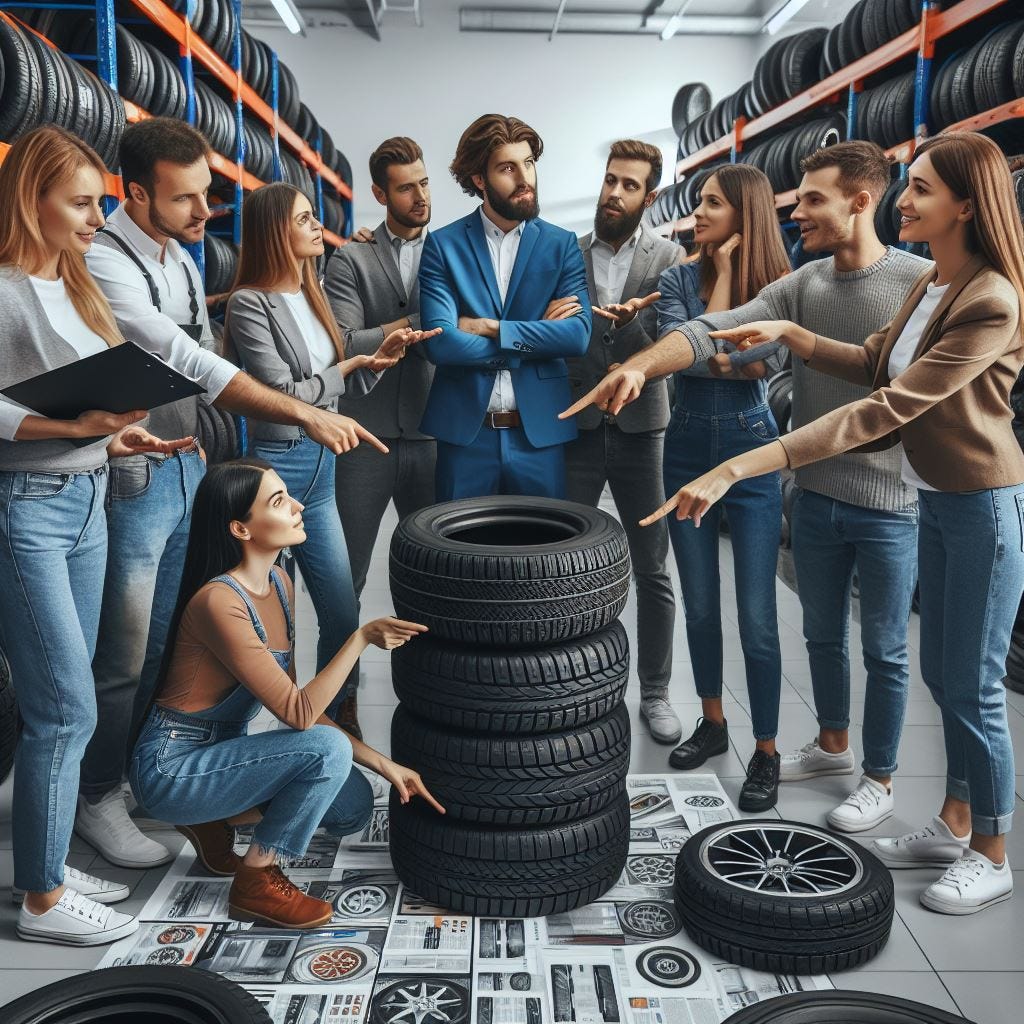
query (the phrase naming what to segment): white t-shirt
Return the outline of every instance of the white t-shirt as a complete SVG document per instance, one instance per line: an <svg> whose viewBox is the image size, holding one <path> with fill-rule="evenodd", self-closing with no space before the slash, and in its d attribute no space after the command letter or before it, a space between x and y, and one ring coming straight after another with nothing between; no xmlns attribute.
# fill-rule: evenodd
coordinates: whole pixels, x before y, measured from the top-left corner
<svg viewBox="0 0 1024 1024"><path fill-rule="evenodd" d="M93 355L106 350L109 344L87 326L67 295L64 282L61 278L52 281L30 276L29 280L36 293L54 331L72 346L81 358Z"/></svg>
<svg viewBox="0 0 1024 1024"><path fill-rule="evenodd" d="M894 380L907 369L913 359L914 354L928 321L947 290L948 285L940 286L929 284L919 304L911 315L890 353L888 368L889 380ZM938 490L922 480L914 470L903 450L901 457L901 475L903 482L909 486L928 491Z"/></svg>
<svg viewBox="0 0 1024 1024"><path fill-rule="evenodd" d="M326 329L316 316L304 292L300 289L298 293L281 293L282 297L287 303L297 324L309 351L312 372L317 375L338 362L338 354L334 344Z"/></svg>

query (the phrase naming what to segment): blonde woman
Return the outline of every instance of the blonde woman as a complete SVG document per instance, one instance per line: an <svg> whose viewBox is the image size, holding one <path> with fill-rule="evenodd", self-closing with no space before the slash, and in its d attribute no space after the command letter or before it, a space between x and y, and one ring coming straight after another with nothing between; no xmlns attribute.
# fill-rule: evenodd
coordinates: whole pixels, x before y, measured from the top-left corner
<svg viewBox="0 0 1024 1024"><path fill-rule="evenodd" d="M900 240L928 243L936 266L922 276L893 320L859 347L820 337L790 321L764 321L713 333L742 349L777 339L812 368L875 389L870 396L828 414L772 444L730 459L683 487L644 523L674 512L676 521L697 524L732 487L790 465L794 469L849 450L879 450L903 441L903 479L918 490L921 660L923 677L942 713L947 762L946 796L939 814L915 833L873 842L874 850L890 868L945 867L944 874L920 895L924 906L945 914L970 914L1012 897L1013 879L1006 857L1005 835L1010 829L1015 799L1013 750L1008 728L1002 680L1011 631L1024 585L1024 458L1012 431L1008 395L1024 361L1020 314L1024 297L1024 238L1005 157L991 140L977 133L954 133L932 139L920 146L897 206L902 216Z"/></svg>
<svg viewBox="0 0 1024 1024"><path fill-rule="evenodd" d="M72 420L48 419L0 397L0 638L9 660L24 727L16 754L13 805L14 892L24 894L16 931L24 939L80 945L111 942L136 930L137 921L104 905L128 897L129 889L65 867L75 811L80 761L97 720L91 660L95 649L107 547L105 504L107 455L173 451L192 440L161 441L134 425L146 410L119 415L93 409ZM0 169L0 324L0 389L122 343L109 306L87 272L83 257L104 221L99 204L104 193L103 164L93 150L62 129L43 126L14 143Z"/></svg>

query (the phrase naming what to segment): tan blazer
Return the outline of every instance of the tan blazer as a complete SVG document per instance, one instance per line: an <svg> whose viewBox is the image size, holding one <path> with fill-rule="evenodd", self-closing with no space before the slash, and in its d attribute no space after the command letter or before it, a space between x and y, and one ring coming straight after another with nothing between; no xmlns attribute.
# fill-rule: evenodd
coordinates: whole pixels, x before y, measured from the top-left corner
<svg viewBox="0 0 1024 1024"><path fill-rule="evenodd" d="M925 327L911 365L893 382L888 375L889 356L907 321L937 274L933 267L919 279L893 321L858 346L818 337L807 366L851 382L876 388L871 395L828 414L780 439L794 469L844 451L880 451L902 441L909 461L921 479L940 491L959 492L1015 485L1024 482L1024 457L1011 428L1009 393L1024 363L1019 297L1012 284L977 255L956 275Z"/></svg>

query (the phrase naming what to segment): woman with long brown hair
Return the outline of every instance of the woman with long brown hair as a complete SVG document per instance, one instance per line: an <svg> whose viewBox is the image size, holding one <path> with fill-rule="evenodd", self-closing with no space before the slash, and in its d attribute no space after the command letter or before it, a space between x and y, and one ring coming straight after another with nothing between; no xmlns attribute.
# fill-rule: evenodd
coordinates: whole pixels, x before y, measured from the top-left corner
<svg viewBox="0 0 1024 1024"><path fill-rule="evenodd" d="M9 661L24 728L16 751L13 808L14 892L24 894L16 931L23 939L81 945L111 942L135 930L138 922L105 906L129 896L128 886L102 881L65 865L75 813L80 762L97 720L91 660L95 650L107 548L104 504L108 455L174 451L193 439L162 442L135 424L146 410L119 415L93 409L72 420L49 419L0 397L0 638ZM84 257L103 222L104 166L96 153L69 132L44 126L14 142L0 171L0 389L123 343L110 309L85 267Z"/></svg>
<svg viewBox="0 0 1024 1024"><path fill-rule="evenodd" d="M306 195L287 183L274 183L255 190L243 206L241 255L226 314L225 343L255 379L320 408L333 408L339 395L352 392L365 394L376 382L378 373L395 364L409 345L436 333L403 328L389 334L376 353L345 358L343 341L318 278L315 263L323 253L323 230ZM319 629L316 668L321 671L358 627L358 610L346 542L336 504L334 454L298 428L249 418L252 454L271 464L284 481L290 494L303 504L308 541L293 552L316 610ZM345 697L341 690L327 711L332 715Z"/></svg>
<svg viewBox="0 0 1024 1024"><path fill-rule="evenodd" d="M820 337L789 321L758 322L714 334L743 349L777 339L814 369L877 389L869 396L833 412L761 449L734 457L685 486L644 522L675 512L677 522L692 519L695 527L731 488L789 465L795 468L850 450L879 450L903 441L903 479L919 491L920 646L923 677L942 713L947 761L946 797L939 814L919 830L894 839L874 841L874 850L889 867L949 867L920 897L925 906L942 913L971 914L1012 896L1013 882L1004 847L1015 802L1013 747L1009 736L1002 680L1012 627L1024 587L1024 459L1011 428L1010 391L1024 363L1020 313L1024 305L1024 237L1005 158L993 141L977 133L950 133L921 144L897 206L902 215L900 240L928 243L936 266L921 277L894 320L859 347Z"/></svg>
<svg viewBox="0 0 1024 1024"><path fill-rule="evenodd" d="M729 309L750 301L763 287L788 273L789 265L778 224L771 184L761 170L737 163L718 168L703 184L694 232L701 253L698 261L667 269L659 280L658 335L663 339L704 313ZM775 748L781 688L781 659L775 599L775 570L781 518L781 491L778 473L735 489L726 507L734 559L738 611L756 749L750 761L738 805L745 811L763 811L776 803L779 758ZM676 374L673 413L665 435L664 474L666 494L725 458L767 445L779 435L767 404L765 382L755 379L711 379L702 366ZM680 577L690 655L703 714L693 734L672 752L669 763L680 769L694 768L729 748L722 702L723 652L718 535L719 515L706 531L696 531L690 523L670 521L670 534Z"/></svg>

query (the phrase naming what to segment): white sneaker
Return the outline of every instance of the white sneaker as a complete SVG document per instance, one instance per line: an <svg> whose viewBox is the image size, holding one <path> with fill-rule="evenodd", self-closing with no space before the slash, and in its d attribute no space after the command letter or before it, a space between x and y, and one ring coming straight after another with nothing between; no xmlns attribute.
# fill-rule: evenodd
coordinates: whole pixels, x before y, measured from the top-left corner
<svg viewBox="0 0 1024 1024"><path fill-rule="evenodd" d="M889 869L929 867L942 868L956 861L964 855L971 836L970 832L963 838L955 836L943 820L936 815L930 824L917 831L899 837L873 840L871 850Z"/></svg>
<svg viewBox="0 0 1024 1024"><path fill-rule="evenodd" d="M139 926L136 918L116 911L66 887L59 900L51 909L40 915L33 914L23 905L20 910L17 925L17 935L26 940L70 945L85 946L111 943L135 932Z"/></svg>
<svg viewBox="0 0 1024 1024"><path fill-rule="evenodd" d="M129 897L131 889L125 884L108 881L77 870L65 864L64 873L64 883L65 887L86 896L97 903L104 904L116 903ZM25 891L13 886L11 892L13 904L21 905L24 899Z"/></svg>
<svg viewBox="0 0 1024 1024"><path fill-rule="evenodd" d="M869 830L892 815L894 811L894 799L891 787L887 789L884 785L864 774L856 789L836 808L827 815L827 822L832 828L842 832L853 833Z"/></svg>
<svg viewBox="0 0 1024 1024"><path fill-rule="evenodd" d="M646 721L651 737L657 742L667 744L674 744L681 739L682 731L681 722L666 698L657 697L641 700L640 709L640 717Z"/></svg>
<svg viewBox="0 0 1024 1024"><path fill-rule="evenodd" d="M354 765L369 782L371 788L374 800L379 800L384 798L386 792L385 785L385 781L376 773L371 770L360 765Z"/></svg>
<svg viewBox="0 0 1024 1024"><path fill-rule="evenodd" d="M170 862L174 857L168 848L144 835L128 814L121 787L119 786L102 797L98 803L92 804L80 795L74 829L76 833L92 845L109 863L128 868L148 869Z"/></svg>
<svg viewBox="0 0 1024 1024"><path fill-rule="evenodd" d="M920 901L927 908L942 913L956 915L973 914L997 903L1010 899L1013 893L1013 878L1007 859L998 867L984 855L968 849L965 854L948 867L941 879L931 885L921 894Z"/></svg>
<svg viewBox="0 0 1024 1024"><path fill-rule="evenodd" d="M852 749L848 748L840 753L830 753L822 749L817 738L794 753L782 755L780 766L780 782L792 782L818 777L854 774L855 761Z"/></svg>

